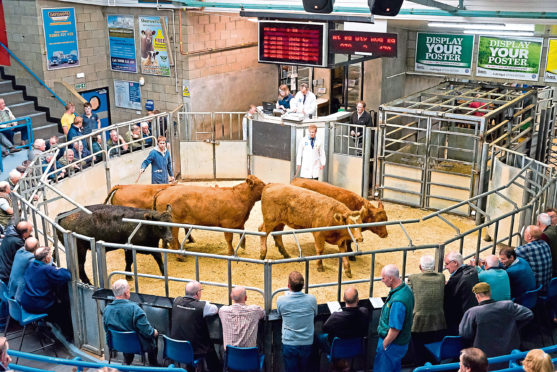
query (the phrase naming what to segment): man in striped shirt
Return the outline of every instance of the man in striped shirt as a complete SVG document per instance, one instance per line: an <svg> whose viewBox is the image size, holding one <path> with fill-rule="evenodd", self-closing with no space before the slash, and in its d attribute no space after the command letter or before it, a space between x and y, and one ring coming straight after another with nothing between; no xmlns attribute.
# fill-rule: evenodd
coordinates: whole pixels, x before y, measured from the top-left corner
<svg viewBox="0 0 557 372"><path fill-rule="evenodd" d="M219 316L221 320L223 331L223 342L225 349L227 345L238 347L253 347L257 346L257 342L258 326L259 320L263 318L265 314L262 308L256 305L246 305L247 296L245 287L237 286L232 289L230 294L233 304L229 306L222 306L219 311Z"/></svg>

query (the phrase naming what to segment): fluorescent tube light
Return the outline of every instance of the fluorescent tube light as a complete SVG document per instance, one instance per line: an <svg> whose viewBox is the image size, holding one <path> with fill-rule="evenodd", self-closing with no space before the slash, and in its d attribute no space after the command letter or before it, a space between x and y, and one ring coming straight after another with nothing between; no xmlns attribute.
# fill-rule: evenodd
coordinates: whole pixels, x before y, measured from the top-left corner
<svg viewBox="0 0 557 372"><path fill-rule="evenodd" d="M490 35L497 36L534 36L534 32L520 31L497 31L491 30L493 31L487 30L483 31L483 30L476 31L474 30L464 30L463 33L468 34Z"/></svg>
<svg viewBox="0 0 557 372"><path fill-rule="evenodd" d="M438 28L451 28L467 30L485 30L518 31L535 31L535 24L498 24L474 23L452 22L429 22L427 27Z"/></svg>

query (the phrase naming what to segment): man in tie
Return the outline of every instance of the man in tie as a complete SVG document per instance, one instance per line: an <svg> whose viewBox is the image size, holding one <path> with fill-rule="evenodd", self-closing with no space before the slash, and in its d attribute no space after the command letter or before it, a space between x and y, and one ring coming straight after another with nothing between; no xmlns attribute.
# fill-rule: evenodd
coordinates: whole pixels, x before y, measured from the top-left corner
<svg viewBox="0 0 557 372"><path fill-rule="evenodd" d="M307 82L300 85L300 91L296 93L294 98L291 103L292 111L295 112L304 114L305 118L311 118L316 115L317 107L316 97L315 94L309 91Z"/></svg>
<svg viewBox="0 0 557 372"><path fill-rule="evenodd" d="M296 165L296 176L299 176L303 178L308 178L318 180L320 171L325 167L326 159L324 149L322 142L319 138L316 138L317 126L312 124L308 128L308 135L301 140L297 150Z"/></svg>

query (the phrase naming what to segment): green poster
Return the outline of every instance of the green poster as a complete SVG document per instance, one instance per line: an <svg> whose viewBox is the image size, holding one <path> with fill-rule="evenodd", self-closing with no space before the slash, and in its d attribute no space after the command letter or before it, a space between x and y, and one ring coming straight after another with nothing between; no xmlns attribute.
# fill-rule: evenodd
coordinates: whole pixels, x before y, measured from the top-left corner
<svg viewBox="0 0 557 372"><path fill-rule="evenodd" d="M467 75L471 75L472 55L474 40L474 35L461 35L447 34L425 33L418 33L417 37L415 67L415 71L423 71L450 74Z"/></svg>
<svg viewBox="0 0 557 372"><path fill-rule="evenodd" d="M476 76L509 79L538 81L541 56L541 52L544 38L511 37L496 37L480 36L478 52Z"/></svg>

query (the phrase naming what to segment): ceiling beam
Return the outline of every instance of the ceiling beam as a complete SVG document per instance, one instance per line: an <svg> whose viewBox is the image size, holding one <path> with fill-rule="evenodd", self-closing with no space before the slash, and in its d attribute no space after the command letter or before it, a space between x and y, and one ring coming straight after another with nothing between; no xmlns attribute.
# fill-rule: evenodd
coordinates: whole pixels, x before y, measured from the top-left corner
<svg viewBox="0 0 557 372"><path fill-rule="evenodd" d="M459 10L459 8L434 0L408 0L408 1L422 5L429 7L436 8L446 11L450 12L454 12L458 10Z"/></svg>

